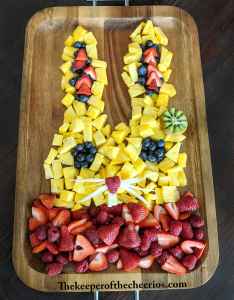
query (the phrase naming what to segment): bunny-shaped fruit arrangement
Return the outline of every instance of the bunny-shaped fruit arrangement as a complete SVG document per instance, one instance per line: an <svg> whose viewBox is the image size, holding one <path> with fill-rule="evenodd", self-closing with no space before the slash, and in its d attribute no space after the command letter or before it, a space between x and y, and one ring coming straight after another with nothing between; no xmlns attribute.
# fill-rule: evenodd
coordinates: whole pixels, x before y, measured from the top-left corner
<svg viewBox="0 0 234 300"><path fill-rule="evenodd" d="M128 52L124 57L124 66L121 76L127 86L131 98L132 114L128 124L121 122L112 129L104 110L103 90L108 83L106 70L107 66L106 62L98 59L97 50L97 41L94 35L79 25L66 40L62 58L65 62L60 68L63 73L61 87L66 93L61 102L66 107L63 123L53 138L52 147L44 163L45 177L51 181L51 194L41 194L33 204L32 215L29 221L30 237L33 253L42 253L42 260L48 264L48 275L55 275L61 273L66 262L74 260L76 272L101 271L107 268L109 263L116 263L119 269L130 271L137 267L150 268L156 259L164 270L177 274L183 274L195 267L205 248L203 227L205 221L195 213L199 207L198 200L190 193L185 193L181 198L178 188L187 185L185 171L187 156L185 152L180 152L188 124L184 113L173 108L168 108L169 99L177 94L173 85L168 83L171 72L170 66L173 54L167 49L168 39L159 27L153 25L152 20L140 23L130 36L131 42L128 46Z"/></svg>

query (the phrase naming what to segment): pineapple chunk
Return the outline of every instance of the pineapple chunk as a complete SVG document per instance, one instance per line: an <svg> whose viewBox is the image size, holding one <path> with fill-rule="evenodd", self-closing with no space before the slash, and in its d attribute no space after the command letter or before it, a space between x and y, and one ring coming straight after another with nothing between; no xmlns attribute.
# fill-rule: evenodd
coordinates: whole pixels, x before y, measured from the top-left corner
<svg viewBox="0 0 234 300"><path fill-rule="evenodd" d="M64 73L62 74L65 74L70 71L70 69L72 65L72 61L68 61L64 63L60 66L60 70Z"/></svg>
<svg viewBox="0 0 234 300"><path fill-rule="evenodd" d="M140 34L145 24L146 23L142 22L135 28L135 30L131 33L130 38L133 39L138 35Z"/></svg>
<svg viewBox="0 0 234 300"><path fill-rule="evenodd" d="M102 97L103 92L104 88L104 84L102 82L94 81L93 86L92 84L92 88L91 90L93 94L101 99Z"/></svg>
<svg viewBox="0 0 234 300"><path fill-rule="evenodd" d="M152 118L156 119L157 115L157 108L155 107L146 106L143 111L143 115L151 116Z"/></svg>
<svg viewBox="0 0 234 300"><path fill-rule="evenodd" d="M140 151L135 147L133 146L135 145L129 144L124 148L124 150L127 154L132 162L135 162L139 157L139 155Z"/></svg>
<svg viewBox="0 0 234 300"><path fill-rule="evenodd" d="M73 166L74 164L74 159L71 153L69 152L65 152L67 153L64 153L60 155L60 159L62 163L62 164L70 166Z"/></svg>
<svg viewBox="0 0 234 300"><path fill-rule="evenodd" d="M180 153L178 159L178 165L183 168L186 168L187 162L187 154L185 153Z"/></svg>
<svg viewBox="0 0 234 300"><path fill-rule="evenodd" d="M72 61L72 57L64 54L64 53L61 55L61 59L66 62L68 61Z"/></svg>
<svg viewBox="0 0 234 300"><path fill-rule="evenodd" d="M187 137L181 134L167 134L165 138L165 141L168 142L181 142Z"/></svg>
<svg viewBox="0 0 234 300"><path fill-rule="evenodd" d="M102 132L108 139L110 137L111 133L111 126L112 125L108 124L106 126L102 128Z"/></svg>
<svg viewBox="0 0 234 300"><path fill-rule="evenodd" d="M168 170L169 184L172 186L178 186L180 185L179 178L179 173L181 172L177 171L178 172L174 171L173 172L173 168Z"/></svg>
<svg viewBox="0 0 234 300"><path fill-rule="evenodd" d="M73 104L74 109L77 115L80 116L84 116L86 113L86 107L85 103L80 102L78 101L74 101Z"/></svg>
<svg viewBox="0 0 234 300"><path fill-rule="evenodd" d="M173 53L171 52L166 48L162 46L161 49L161 53L160 62L158 66L159 71L164 72L168 69L171 63L172 57L173 57Z"/></svg>
<svg viewBox="0 0 234 300"><path fill-rule="evenodd" d="M96 146L99 146L105 143L106 140L105 137L102 132L98 130L98 131L95 132L94 135L93 135Z"/></svg>
<svg viewBox="0 0 234 300"><path fill-rule="evenodd" d="M77 49L73 47L67 46L65 46L63 50L63 55L68 56L72 58L74 57L74 54Z"/></svg>
<svg viewBox="0 0 234 300"><path fill-rule="evenodd" d="M93 33L91 32L87 32L84 36L84 42L88 45L92 44L96 45L97 43L97 41Z"/></svg>
<svg viewBox="0 0 234 300"><path fill-rule="evenodd" d="M156 120L153 116L149 115L143 115L141 119L141 121L140 125L146 125L151 128L153 129L155 128L159 128L160 124L159 125L159 121Z"/></svg>
<svg viewBox="0 0 234 300"><path fill-rule="evenodd" d="M63 135L66 133L69 128L69 126L70 126L68 122L64 122L59 128L59 133Z"/></svg>
<svg viewBox="0 0 234 300"><path fill-rule="evenodd" d="M112 165L121 164L122 164L129 161L129 157L128 156L124 150L125 149L125 145L124 144L120 144L119 146L119 150L118 154L116 158L111 161Z"/></svg>
<svg viewBox="0 0 234 300"><path fill-rule="evenodd" d="M132 37L132 41L137 43L140 44L142 43L142 38L140 34L139 34L133 38Z"/></svg>
<svg viewBox="0 0 234 300"><path fill-rule="evenodd" d="M120 175L122 179L132 178L136 176L137 174L137 172L132 164L128 162L126 162L121 169L120 173L118 174Z"/></svg>
<svg viewBox="0 0 234 300"><path fill-rule="evenodd" d="M133 82L137 82L138 80L138 73L136 63L132 63L128 65L128 68L131 79Z"/></svg>
<svg viewBox="0 0 234 300"><path fill-rule="evenodd" d="M153 135L154 133L153 129L149 127L150 126L146 124L144 125L139 126L139 132L140 136L142 136L144 138L148 137Z"/></svg>
<svg viewBox="0 0 234 300"><path fill-rule="evenodd" d="M173 144L173 142L165 142L165 150L167 151L172 148Z"/></svg>
<svg viewBox="0 0 234 300"><path fill-rule="evenodd" d="M141 57L140 53L139 55L140 51L139 53L127 53L123 58L125 64L127 65L131 63L138 62L138 61Z"/></svg>
<svg viewBox="0 0 234 300"><path fill-rule="evenodd" d="M54 179L61 179L59 178L63 177L63 172L62 168L61 161L57 159L58 160L54 160L52 161L52 165L53 175Z"/></svg>
<svg viewBox="0 0 234 300"><path fill-rule="evenodd" d="M92 64L93 67L98 68L107 68L107 63L106 62L101 60L93 59L91 64Z"/></svg>
<svg viewBox="0 0 234 300"><path fill-rule="evenodd" d="M132 138L127 138L127 141L131 144L133 144L135 148L140 149L141 149L142 139L143 138L139 138L131 137Z"/></svg>
<svg viewBox="0 0 234 300"><path fill-rule="evenodd" d="M118 123L115 127L115 129L121 131L125 131L127 134L130 133L130 129L129 128L124 122L122 122Z"/></svg>
<svg viewBox="0 0 234 300"><path fill-rule="evenodd" d="M166 107L162 106L160 107L159 108L158 113L158 117L159 117L168 109Z"/></svg>
<svg viewBox="0 0 234 300"><path fill-rule="evenodd" d="M82 168L79 175L81 178L93 178L94 176L94 172L92 170L84 168Z"/></svg>
<svg viewBox="0 0 234 300"><path fill-rule="evenodd" d="M63 201L59 198L58 197L55 201L54 205L57 207L67 208L69 209L73 208L74 204L74 202L67 202Z"/></svg>
<svg viewBox="0 0 234 300"><path fill-rule="evenodd" d="M179 152L182 144L180 143L175 144L166 154L167 159L168 158L176 163L177 163L179 155Z"/></svg>
<svg viewBox="0 0 234 300"><path fill-rule="evenodd" d="M108 83L106 71L106 69L102 68L96 68L95 70L97 78L97 81L99 81L103 83L105 85L109 84Z"/></svg>
<svg viewBox="0 0 234 300"><path fill-rule="evenodd" d="M51 193L60 194L60 193L64 188L64 179L62 178L60 179L51 179Z"/></svg>
<svg viewBox="0 0 234 300"><path fill-rule="evenodd" d="M149 170L145 170L143 174L144 178L146 178L153 181L153 182L157 182L159 176L158 172Z"/></svg>
<svg viewBox="0 0 234 300"><path fill-rule="evenodd" d="M147 35L151 34L149 35L154 35L154 26L151 20L147 20L147 22L146 22L142 32L143 35Z"/></svg>
<svg viewBox="0 0 234 300"><path fill-rule="evenodd" d="M154 106L154 102L152 98L153 97L151 97L148 95L147 94L144 98L144 106Z"/></svg>
<svg viewBox="0 0 234 300"><path fill-rule="evenodd" d="M174 86L172 84L164 83L163 84L160 90L160 93L162 93L166 94L170 97L174 97L176 95L176 91Z"/></svg>
<svg viewBox="0 0 234 300"><path fill-rule="evenodd" d="M76 91L75 87L69 85L69 87L68 85L65 89L65 92L70 94L74 94ZM67 105L63 104L68 107L70 105Z"/></svg>
<svg viewBox="0 0 234 300"><path fill-rule="evenodd" d="M142 114L142 110L140 106L136 106L132 107L132 120L137 120L141 118Z"/></svg>
<svg viewBox="0 0 234 300"><path fill-rule="evenodd" d="M64 190L62 192L61 190L60 196L60 200L66 203L68 202L72 202L74 201L75 193L76 192Z"/></svg>
<svg viewBox="0 0 234 300"><path fill-rule="evenodd" d="M90 167L90 171L91 170L95 172L99 170L103 162L104 156L102 154L98 153L97 153L94 160L91 165Z"/></svg>
<svg viewBox="0 0 234 300"><path fill-rule="evenodd" d="M100 115L97 119L95 119L92 123L92 124L96 129L101 130L99 129L103 128L104 125L107 119L107 115L105 114Z"/></svg>
<svg viewBox="0 0 234 300"><path fill-rule="evenodd" d="M83 121L84 125L83 132L83 137L85 142L88 141L92 141L93 138L92 133L92 123L90 118L85 118Z"/></svg>
<svg viewBox="0 0 234 300"><path fill-rule="evenodd" d="M125 138L128 134L129 133L123 130L116 130L114 131L113 131L111 135L117 144L119 144L123 142Z"/></svg>
<svg viewBox="0 0 234 300"><path fill-rule="evenodd" d="M159 41L160 44L167 46L168 44L168 39L164 33L161 29L160 27L156 26L155 25L154 29L156 36Z"/></svg>
<svg viewBox="0 0 234 300"><path fill-rule="evenodd" d="M163 131L162 130L157 128L153 128L154 134L152 136L153 139L158 140L160 139L164 139L164 135L165 136Z"/></svg>
<svg viewBox="0 0 234 300"><path fill-rule="evenodd" d="M131 106L134 108L136 106L144 107L144 98L131 98Z"/></svg>
<svg viewBox="0 0 234 300"><path fill-rule="evenodd" d="M63 168L63 174L65 179L68 178L72 178L74 179L77 175L77 169L73 167L67 167Z"/></svg>
<svg viewBox="0 0 234 300"><path fill-rule="evenodd" d="M111 177L116 175L120 169L120 167L121 166L117 165L108 164L106 168L106 175L107 177Z"/></svg>
<svg viewBox="0 0 234 300"><path fill-rule="evenodd" d="M101 111L97 108L93 106L89 106L87 113L88 116L93 120L94 120L100 115Z"/></svg>
<svg viewBox="0 0 234 300"><path fill-rule="evenodd" d="M179 201L180 195L176 187L174 186L163 186L162 189L162 191L164 202L176 202L178 199Z"/></svg>
<svg viewBox="0 0 234 300"><path fill-rule="evenodd" d="M63 136L58 134L55 134L53 138L52 145L55 146L61 146L63 141Z"/></svg>
<svg viewBox="0 0 234 300"><path fill-rule="evenodd" d="M137 160L133 162L134 167L136 170L138 174L142 173L144 170L146 166L146 165L143 160L138 157L138 158Z"/></svg>
<svg viewBox="0 0 234 300"><path fill-rule="evenodd" d="M46 164L50 165L52 162L56 157L58 153L58 151L56 149L52 148L51 148L47 157L45 161Z"/></svg>
<svg viewBox="0 0 234 300"><path fill-rule="evenodd" d="M97 59L97 48L95 44L89 44L91 45L86 45L86 49L88 57L92 58L93 59Z"/></svg>
<svg viewBox="0 0 234 300"><path fill-rule="evenodd" d="M103 194L93 197L93 200L96 206L100 206L100 205L105 203L106 202L105 198Z"/></svg>
<svg viewBox="0 0 234 300"><path fill-rule="evenodd" d="M157 107L163 106L164 107L168 107L169 97L169 95L168 94L164 94L160 92L160 94L158 96L156 103Z"/></svg>
<svg viewBox="0 0 234 300"><path fill-rule="evenodd" d="M74 133L76 132L80 132L83 131L84 127L84 125L83 121L79 118L76 117L72 122L70 130Z"/></svg>
<svg viewBox="0 0 234 300"><path fill-rule="evenodd" d="M44 163L43 168L44 166L45 179L49 179L53 178L53 173L52 169L50 165Z"/></svg>
<svg viewBox="0 0 234 300"><path fill-rule="evenodd" d="M157 197L156 200L156 204L163 204L164 202L163 197L162 188L156 188L155 191Z"/></svg>
<svg viewBox="0 0 234 300"><path fill-rule="evenodd" d="M68 107L72 104L74 100L74 96L72 94L68 93L63 97L63 98L61 102L67 107Z"/></svg>
<svg viewBox="0 0 234 300"><path fill-rule="evenodd" d="M99 151L101 153L106 156L111 160L114 160L118 155L119 151L119 147L111 146L104 146L100 148Z"/></svg>
<svg viewBox="0 0 234 300"><path fill-rule="evenodd" d="M60 154L66 153L67 152L72 149L72 148L76 146L77 143L74 137L68 137L63 140L63 145L60 150Z"/></svg>
<svg viewBox="0 0 234 300"><path fill-rule="evenodd" d="M72 121L76 116L76 114L73 108L71 107L73 106L69 106L64 113L64 118L65 122L71 123Z"/></svg>
<svg viewBox="0 0 234 300"><path fill-rule="evenodd" d="M123 72L122 71L121 76L124 82L127 86L128 87L130 87L134 85L134 83L131 78L127 73L128 72Z"/></svg>
<svg viewBox="0 0 234 300"><path fill-rule="evenodd" d="M67 46L72 46L74 42L74 40L72 36L70 34L66 40L65 40L64 44Z"/></svg>
<svg viewBox="0 0 234 300"><path fill-rule="evenodd" d="M75 30L74 30L72 34L74 41L82 41L80 42L84 41L84 37L87 31L85 28L80 25L78 25Z"/></svg>
<svg viewBox="0 0 234 300"><path fill-rule="evenodd" d="M163 78L165 82L168 82L172 72L172 69L168 69L164 72L163 73Z"/></svg>
<svg viewBox="0 0 234 300"><path fill-rule="evenodd" d="M136 97L145 93L145 89L142 85L138 84L135 84L128 89L128 90L130 97L134 98L135 97Z"/></svg>
<svg viewBox="0 0 234 300"><path fill-rule="evenodd" d="M68 191L69 190L73 189L74 183L74 179L72 178L65 178L65 187Z"/></svg>
<svg viewBox="0 0 234 300"><path fill-rule="evenodd" d="M163 158L165 159L159 163L158 166L159 170L163 171L165 174L167 170L171 168L175 165L175 162L166 157L167 158Z"/></svg>
<svg viewBox="0 0 234 300"><path fill-rule="evenodd" d="M142 50L139 44L135 42L132 43L131 42L128 46L128 49L129 53L135 53L142 54Z"/></svg>

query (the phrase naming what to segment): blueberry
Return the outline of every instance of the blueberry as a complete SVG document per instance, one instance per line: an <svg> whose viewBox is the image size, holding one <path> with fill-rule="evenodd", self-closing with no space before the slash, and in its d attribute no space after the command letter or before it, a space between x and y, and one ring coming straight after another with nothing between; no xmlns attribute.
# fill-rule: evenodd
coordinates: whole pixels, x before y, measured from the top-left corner
<svg viewBox="0 0 234 300"><path fill-rule="evenodd" d="M75 78L71 78L69 81L69 82L71 86L75 86L77 81L77 77L73 77Z"/></svg>
<svg viewBox="0 0 234 300"><path fill-rule="evenodd" d="M81 167L86 168L90 167L89 166L89 162L85 160L86 161L81 162Z"/></svg>
<svg viewBox="0 0 234 300"><path fill-rule="evenodd" d="M148 158L147 152L143 151L141 151L140 156L142 159L142 160L146 161Z"/></svg>
<svg viewBox="0 0 234 300"><path fill-rule="evenodd" d="M166 145L165 144L164 140L161 140L157 141L157 146L158 148L162 148Z"/></svg>
<svg viewBox="0 0 234 300"><path fill-rule="evenodd" d="M155 156L155 155L152 151L148 156L148 160L153 163L157 162L157 156Z"/></svg>
<svg viewBox="0 0 234 300"><path fill-rule="evenodd" d="M93 147L90 147L89 152L91 154L96 154L97 150L95 146L91 146Z"/></svg>
<svg viewBox="0 0 234 300"><path fill-rule="evenodd" d="M91 57L90 59L89 57L86 62L87 67L88 66L91 65L92 61Z"/></svg>
<svg viewBox="0 0 234 300"><path fill-rule="evenodd" d="M89 151L93 146L92 142L88 142L90 141L84 143L85 150L88 150Z"/></svg>
<svg viewBox="0 0 234 300"><path fill-rule="evenodd" d="M149 138L145 138L143 141L142 146L144 150L148 149L151 143L151 139Z"/></svg>
<svg viewBox="0 0 234 300"><path fill-rule="evenodd" d="M80 167L81 169L81 162L75 160L74 163L75 167L79 169Z"/></svg>
<svg viewBox="0 0 234 300"><path fill-rule="evenodd" d="M71 72L76 73L78 71L76 67L72 66L71 67Z"/></svg>
<svg viewBox="0 0 234 300"><path fill-rule="evenodd" d="M145 52L146 47L145 49L145 45L141 44L140 46L143 52L144 50Z"/></svg>
<svg viewBox="0 0 234 300"><path fill-rule="evenodd" d="M74 43L73 46L73 47L78 49L83 48L85 48L85 44L81 42L78 41Z"/></svg>
<svg viewBox="0 0 234 300"><path fill-rule="evenodd" d="M85 155L81 153L82 154L78 154L76 157L77 161L81 162L85 161L86 158Z"/></svg>
<svg viewBox="0 0 234 300"><path fill-rule="evenodd" d="M94 159L94 155L92 154L88 154L86 157L86 161L88 162L92 162Z"/></svg>
<svg viewBox="0 0 234 300"><path fill-rule="evenodd" d="M79 153L80 152L84 150L84 144L77 144L76 149Z"/></svg>
<svg viewBox="0 0 234 300"><path fill-rule="evenodd" d="M76 94L75 99L83 103L87 103L89 99L89 96L83 95L77 95Z"/></svg>
<svg viewBox="0 0 234 300"><path fill-rule="evenodd" d="M155 153L156 157L159 159L163 158L165 153L163 148L160 148L156 150Z"/></svg>
<svg viewBox="0 0 234 300"><path fill-rule="evenodd" d="M155 45L151 40L147 40L145 44L146 47L149 48Z"/></svg>
<svg viewBox="0 0 234 300"><path fill-rule="evenodd" d="M146 84L146 80L145 77L141 76L139 77L137 82L142 85L144 86Z"/></svg>
<svg viewBox="0 0 234 300"><path fill-rule="evenodd" d="M138 73L140 77L143 76L145 76L147 73L147 69L145 65L141 65L138 69Z"/></svg>
<svg viewBox="0 0 234 300"><path fill-rule="evenodd" d="M157 146L157 144L153 141L152 140L149 146L149 150L152 151L156 150Z"/></svg>
<svg viewBox="0 0 234 300"><path fill-rule="evenodd" d="M155 91L148 89L147 88L146 93L147 95L151 96L155 94Z"/></svg>

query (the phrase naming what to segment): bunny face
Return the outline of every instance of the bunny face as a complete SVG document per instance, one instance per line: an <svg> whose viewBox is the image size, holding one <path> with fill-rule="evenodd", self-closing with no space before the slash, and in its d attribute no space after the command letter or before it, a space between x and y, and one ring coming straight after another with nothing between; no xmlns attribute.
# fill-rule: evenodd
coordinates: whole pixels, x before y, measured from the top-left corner
<svg viewBox="0 0 234 300"><path fill-rule="evenodd" d="M186 166L186 153L180 153L182 142L185 138L183 134L187 127L187 120L183 113L174 109L167 110L169 99L175 95L176 91L173 85L168 83L171 72L170 66L173 54L165 47L168 42L167 38L160 28L153 25L152 20L140 23L130 36L131 42L128 46L128 52L124 57L124 67L121 76L127 86L131 98L132 114L128 124L121 122L112 129L108 121L108 117L104 112L105 103L102 98L104 88L108 83L106 71L107 63L97 58L97 41L94 35L79 25L66 40L62 58L66 62L59 68L63 72L61 87L66 93L62 101L66 108L64 115L64 122L54 136L51 149L44 163L45 177L51 180L51 192L58 195L54 205L70 208L75 210L84 206L89 206L92 200L98 205L105 203L111 206L121 202L141 202L150 209L154 203L175 202L180 197L177 187L187 185L186 176L184 170Z"/></svg>

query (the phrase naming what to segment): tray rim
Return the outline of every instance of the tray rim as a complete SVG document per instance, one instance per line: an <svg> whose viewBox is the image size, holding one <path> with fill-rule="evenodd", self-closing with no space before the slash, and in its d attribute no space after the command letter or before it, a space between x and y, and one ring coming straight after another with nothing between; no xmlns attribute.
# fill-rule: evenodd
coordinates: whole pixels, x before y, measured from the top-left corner
<svg viewBox="0 0 234 300"><path fill-rule="evenodd" d="M213 209L213 218L212 222L216 232L214 239L214 243L217 247L215 248L214 261L212 268L202 281L192 286L186 287L186 289L199 287L207 283L214 274L219 262L219 251L216 212L212 170L208 132L207 126L205 100L203 79L201 65L200 49L198 33L198 28L193 18L189 13L182 9L174 6L160 5L153 5L151 6L132 6L127 7L121 6L115 6L116 10L113 14L113 10L106 13L106 9L110 9L110 6L98 6L94 7L86 6L62 6L45 8L36 12L29 20L26 26L25 33L25 39L22 78L21 85L20 108L20 116L19 125L18 144L19 146L27 138L21 129L25 123L27 124L27 100L26 91L31 88L27 81L30 77L30 71L31 61L27 57L27 53L33 45L33 38L40 24L48 18L52 14L57 17L66 9L71 10L75 9L87 11L89 14L88 18L98 17L91 15L89 11L99 10L99 17L112 18L127 18L120 15L122 9L129 10L137 8L139 12L146 7L157 9L156 16L165 17L176 17L176 14L183 16L183 20L178 20L182 22L194 32L195 38L198 43L195 53L198 64L197 76L199 77L198 83L200 91L200 99L202 102L200 112L202 115L203 126L205 137L200 134L201 125L198 128L198 134L200 141L199 149L208 147L209 151L206 156L206 161L200 157L205 162L206 168L201 164L202 177L206 174L206 178L209 183L209 195L211 206ZM16 181L15 196L14 229L12 257L13 265L17 275L24 283L27 286L33 289L46 292L64 292L59 290L44 288L41 282L48 281L48 275L37 271L27 264L27 259L23 256L24 265L26 269L23 273L17 261L17 255L16 250L18 242L17 235L22 231L17 227L16 222L17 212L16 208L19 207L19 199L21 180L19 175L20 171L20 164L21 158L20 147L18 146L17 155ZM179 277L175 275L160 273L160 275L167 277L169 281L176 278L177 282L181 280L186 280L190 281L197 274L201 271L203 264L207 261L211 251L210 248L203 262L195 271ZM35 285L35 282L27 280L29 275L38 276L38 281L41 285ZM69 274L62 274L57 277L61 278L65 281L69 281L69 278L75 274L71 273ZM139 272L128 273L128 275L132 274L135 280L137 273L141 283L143 273ZM116 280L120 279L121 275L127 272L120 272L118 273L112 273ZM97 273L91 275L94 277L104 277L106 273ZM154 17L156 13L152 13L149 17ZM108 289L108 291L116 291L116 289ZM204 189L204 195L207 194L206 189ZM127 291L135 289L123 289ZM89 274L82 274L82 276L89 275ZM205 201L205 206L209 204ZM165 290L164 287L159 289ZM85 292L85 289L80 292ZM70 18L76 18L74 16Z"/></svg>

